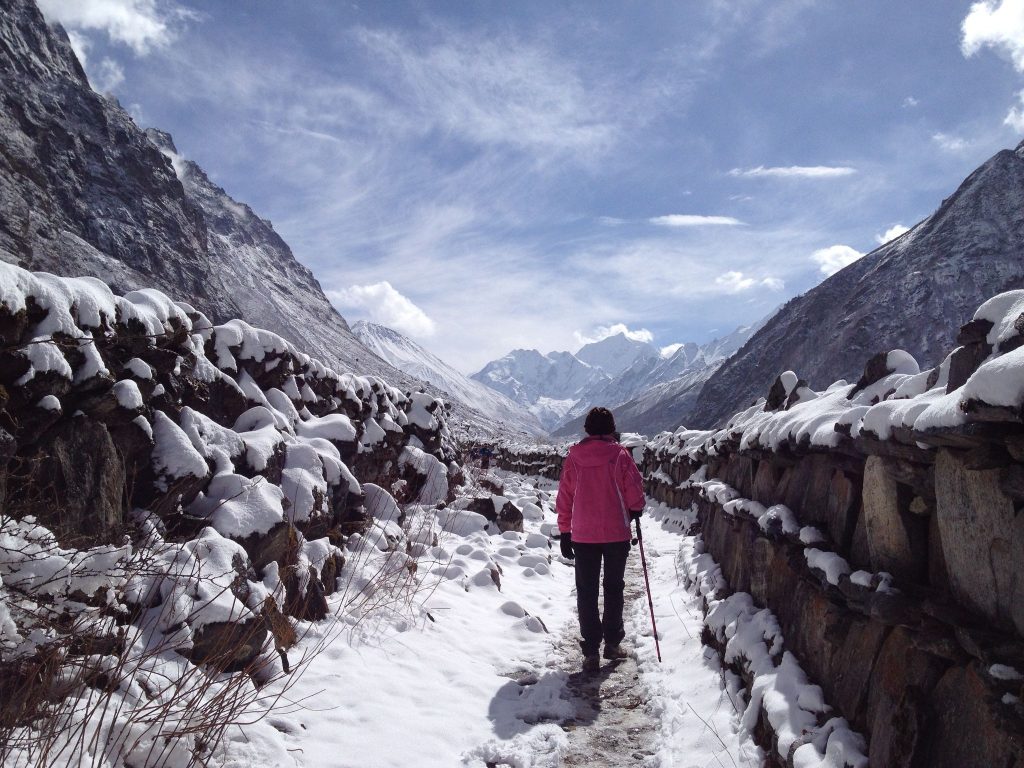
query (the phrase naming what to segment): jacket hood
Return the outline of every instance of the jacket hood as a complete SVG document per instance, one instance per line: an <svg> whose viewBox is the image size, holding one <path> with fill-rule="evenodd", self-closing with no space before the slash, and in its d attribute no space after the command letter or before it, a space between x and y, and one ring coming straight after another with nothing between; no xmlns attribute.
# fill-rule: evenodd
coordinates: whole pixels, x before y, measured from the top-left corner
<svg viewBox="0 0 1024 768"><path fill-rule="evenodd" d="M614 440L595 437L589 437L569 449L574 461L580 466L589 467L605 465L615 460L624 448Z"/></svg>

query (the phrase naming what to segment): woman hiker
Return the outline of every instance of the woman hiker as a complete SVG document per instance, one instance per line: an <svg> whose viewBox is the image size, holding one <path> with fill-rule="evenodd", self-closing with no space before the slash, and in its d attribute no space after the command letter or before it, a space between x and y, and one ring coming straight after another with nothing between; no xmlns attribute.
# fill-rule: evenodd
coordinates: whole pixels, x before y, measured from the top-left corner
<svg viewBox="0 0 1024 768"><path fill-rule="evenodd" d="M599 668L598 651L603 638L605 659L616 660L624 658L628 655L620 645L625 635L623 623L624 591L624 571L630 547L630 521L639 517L645 505L642 477L629 451L617 442L614 416L607 408L597 407L589 411L583 426L588 436L570 449L562 470L556 504L562 555L568 559L575 559L575 573L584 671L592 672ZM604 610L602 619L598 604L602 559L604 566Z"/></svg>

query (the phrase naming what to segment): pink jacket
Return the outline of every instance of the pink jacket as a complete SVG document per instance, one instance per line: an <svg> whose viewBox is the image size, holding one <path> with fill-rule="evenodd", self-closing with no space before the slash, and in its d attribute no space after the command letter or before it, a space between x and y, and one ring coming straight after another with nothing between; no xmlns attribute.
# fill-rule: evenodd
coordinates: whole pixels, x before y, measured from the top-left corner
<svg viewBox="0 0 1024 768"><path fill-rule="evenodd" d="M609 437L587 437L571 448L563 465L556 503L558 526L561 532L570 532L573 541L583 543L604 543L628 541L631 537L629 511L641 511L645 505L642 477L629 451Z"/></svg>

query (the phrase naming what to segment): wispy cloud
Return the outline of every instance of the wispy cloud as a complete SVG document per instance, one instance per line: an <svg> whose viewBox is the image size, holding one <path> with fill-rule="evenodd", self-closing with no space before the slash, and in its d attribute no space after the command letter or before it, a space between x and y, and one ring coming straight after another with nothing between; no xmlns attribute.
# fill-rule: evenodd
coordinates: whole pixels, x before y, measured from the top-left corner
<svg viewBox="0 0 1024 768"><path fill-rule="evenodd" d="M740 271L729 271L716 277L714 282L724 293L733 294L745 292L757 286L761 286L773 291L781 290L784 286L784 281L775 277L757 278L747 275Z"/></svg>
<svg viewBox="0 0 1024 768"><path fill-rule="evenodd" d="M647 222L660 226L678 228L708 226L742 226L743 222L735 218L727 216L709 215L674 214L650 218Z"/></svg>
<svg viewBox="0 0 1024 768"><path fill-rule="evenodd" d="M359 34L360 42L388 72L401 96L426 123L480 145L496 144L597 154L609 148L617 136L617 123L613 117L613 104L605 99L601 87L591 88L568 60L551 54L548 50L520 40L454 36L426 47L396 33L364 29Z"/></svg>
<svg viewBox="0 0 1024 768"><path fill-rule="evenodd" d="M397 290L387 280L367 285L354 285L348 288L326 292L328 297L340 308L346 311L355 310L355 314L364 316L373 321L415 337L428 337L434 335L436 328L434 321L421 309Z"/></svg>
<svg viewBox="0 0 1024 768"><path fill-rule="evenodd" d="M968 149L971 145L969 141L959 136L952 135L941 132L937 132L932 135L933 142L941 149L946 152L955 153L961 153Z"/></svg>
<svg viewBox="0 0 1024 768"><path fill-rule="evenodd" d="M839 244L820 249L811 254L811 260L818 264L820 272L826 276L830 276L860 259L864 254L846 245Z"/></svg>
<svg viewBox="0 0 1024 768"><path fill-rule="evenodd" d="M733 168L728 172L728 176L743 178L806 178L810 179L833 178L849 176L858 172L855 168L843 166L778 166L772 167L759 166L752 168Z"/></svg>

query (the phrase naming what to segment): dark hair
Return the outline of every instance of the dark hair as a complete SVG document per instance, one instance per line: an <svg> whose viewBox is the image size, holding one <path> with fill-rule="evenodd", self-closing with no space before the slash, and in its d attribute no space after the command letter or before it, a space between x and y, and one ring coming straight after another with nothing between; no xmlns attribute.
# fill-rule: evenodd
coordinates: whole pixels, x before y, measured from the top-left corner
<svg viewBox="0 0 1024 768"><path fill-rule="evenodd" d="M591 436L608 435L613 435L616 431L616 427L614 417L610 410L604 407L594 407L588 413L585 420L584 427L586 433Z"/></svg>

